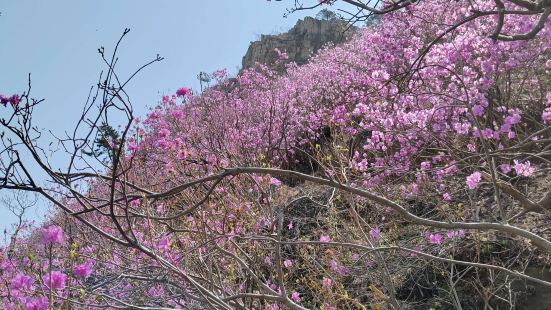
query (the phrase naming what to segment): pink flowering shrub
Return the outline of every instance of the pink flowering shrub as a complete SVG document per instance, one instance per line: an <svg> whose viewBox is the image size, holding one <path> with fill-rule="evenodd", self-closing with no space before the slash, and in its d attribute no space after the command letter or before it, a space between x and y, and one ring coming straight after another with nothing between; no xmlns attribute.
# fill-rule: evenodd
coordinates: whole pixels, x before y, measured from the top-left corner
<svg viewBox="0 0 551 310"><path fill-rule="evenodd" d="M228 308L283 309L299 307L328 309L397 307L411 303L428 305L451 296L416 290L460 281L460 300L476 308L471 294L487 290L486 265L495 264L514 270L497 278L520 275L516 271L550 253L549 241L521 221L526 211L536 211L533 221L542 221L541 206L515 185L531 183L545 169L549 94L548 63L551 32L547 26L532 40L505 42L491 40L493 16L483 16L444 34L443 26L462 22L474 9L493 9L496 3L430 0L384 16L379 25L358 32L348 43L321 51L302 67L288 62L283 51L276 65L286 64L283 75L264 63L245 70L233 80L223 70L214 74L218 85L196 95L186 86L162 98L143 119L132 116L120 139L109 139L110 160L99 174L96 169L70 169L69 173L50 171L49 175L61 186L38 190L65 212L52 213L51 224L23 236L2 250L0 295L5 309L45 309L49 306L72 307L71 303L93 307L117 307ZM24 119L28 97L0 97L0 101L16 120ZM506 31L522 32L533 27L535 16L509 15ZM490 304L511 297L499 283ZM407 282L419 274L433 277L430 283ZM4 129L16 125L2 121Z"/></svg>

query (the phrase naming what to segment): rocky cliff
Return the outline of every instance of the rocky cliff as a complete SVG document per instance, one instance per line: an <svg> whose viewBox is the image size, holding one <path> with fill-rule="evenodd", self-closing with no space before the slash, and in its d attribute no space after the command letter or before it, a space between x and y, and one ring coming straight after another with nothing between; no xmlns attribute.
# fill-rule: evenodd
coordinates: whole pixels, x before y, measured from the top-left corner
<svg viewBox="0 0 551 310"><path fill-rule="evenodd" d="M261 63L269 64L277 59L276 48L287 53L290 60L294 61L298 64L303 64L307 62L311 55L328 43L340 43L350 36L352 29L348 29L349 24L339 19L324 20L307 17L298 21L296 25L287 32L276 35L262 35L259 41L251 42L247 52L242 61L242 68L248 68L254 65L256 62Z"/></svg>

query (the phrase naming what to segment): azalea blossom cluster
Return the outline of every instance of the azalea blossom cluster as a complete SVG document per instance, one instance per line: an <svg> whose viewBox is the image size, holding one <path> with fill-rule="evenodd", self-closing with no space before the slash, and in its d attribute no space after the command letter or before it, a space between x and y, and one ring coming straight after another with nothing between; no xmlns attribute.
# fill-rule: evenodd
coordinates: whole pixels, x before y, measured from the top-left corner
<svg viewBox="0 0 551 310"><path fill-rule="evenodd" d="M409 184L403 184L400 195L420 195L424 187L433 192L428 183L441 183L445 179L469 169L461 159L471 157L471 164L478 165L487 159L479 156L485 148L504 152L524 138L518 135L518 130L524 130L525 120L533 117L547 123L549 93L536 77L548 74L546 59L549 33L547 28L540 33L541 41L497 42L488 37L491 30L482 18L451 34L419 59L425 43L444 29L419 23L434 30L409 37L401 34L412 28L408 18L412 16L434 19L443 24L453 24L469 14L469 10L458 4L442 8L437 0L399 12L384 20L377 31L364 31L349 43L326 51L315 57L310 64L300 67L289 66L286 76L279 78L266 65L247 71L237 78L239 87L233 92L223 92L223 87L207 92L201 99L201 105L175 105L176 97L164 100L163 105L156 107L143 123L156 133L143 137L145 149L149 144L160 150L158 154L153 150L148 154L165 162L168 172L173 165L164 155L167 151L176 153L177 160L195 157L221 167L240 164L235 158L261 159L277 165L293 166L296 148L308 149L320 136L324 126L329 126L333 135L340 135L354 140L354 148L340 149L352 156L351 166L357 173L363 186L373 188L394 178L413 174ZM523 80L537 90L529 94L521 88L511 89L519 96L527 96L527 102L515 105L492 96L506 75L514 75L517 80ZM535 169L523 169L519 165L531 167L530 159L501 156L496 165L506 167L514 162L516 175L529 177ZM449 200L454 197L444 185L438 188L439 194ZM416 159L426 149L438 150L422 161ZM530 20L518 15L520 28L530 26ZM444 152L451 140L459 151ZM208 143L197 138L206 134L213 140ZM471 189L478 185L479 180L467 181ZM525 71L526 65L535 63L533 72ZM489 9L490 4L481 2L480 9ZM443 11L435 17L428 12ZM420 67L409 76L413 66ZM222 80L221 85L235 82ZM533 111L540 111L541 115L532 115ZM128 149L136 149L133 143Z"/></svg>
<svg viewBox="0 0 551 310"><path fill-rule="evenodd" d="M549 62L551 31L546 26L533 41L501 42L491 39L493 16L481 17L448 33L441 25L456 25L472 12L471 4L487 10L496 4L487 1L457 2L431 0L384 16L379 25L359 31L348 43L323 50L302 67L289 62L283 75L266 63L247 69L233 80L222 70L215 73L217 85L197 95L186 86L165 97L143 118L136 117L122 149L117 178L109 180L112 166L106 166L107 173L83 183L86 193L78 194L71 183L61 203L76 217L60 213L52 217L52 224L17 242L18 255L2 251L2 276L7 284L0 287L5 309L46 309L48 304L67 305L69 299L88 305L131 304L180 308L209 305L235 302L259 309L286 309L300 306L325 309L340 309L361 304L382 307L401 294L388 283L398 283L396 273L427 268L418 258L452 257L457 253L474 260L473 247L481 251L482 230L473 229L475 221L495 221L501 214L503 195L488 205L475 204L495 186L509 182L527 182L539 173L540 156L529 155L547 138L545 130L550 117ZM290 176L256 173L239 175L236 170L220 179L214 177L234 167L284 168L323 178L333 189L306 183L298 185ZM532 27L536 19L526 15L514 15L506 30L521 32ZM363 192L384 196L394 204L386 207L349 195ZM334 190L347 185L347 194ZM282 52L278 65L287 61ZM488 254L488 264L498 259ZM98 228L105 234L96 239ZM269 297L255 299L261 293Z"/></svg>
<svg viewBox="0 0 551 310"><path fill-rule="evenodd" d="M20 96L16 94L15 94L11 96L7 96L0 94L0 104L4 106L5 108L8 104L11 105L13 107L17 107L19 104L21 100Z"/></svg>
<svg viewBox="0 0 551 310"><path fill-rule="evenodd" d="M87 261L81 264L72 259L69 266L59 260L63 258L65 240L63 229L57 225L45 225L40 232L40 236L36 236L40 241L32 244L32 248L27 248L28 255L20 255L22 253L2 252L0 267L3 278L7 280L9 293L3 300L3 309L45 310L51 309L50 294L55 294L54 304L62 303L58 298L70 296L66 290L69 285L75 285L79 279L84 279L92 275L92 261ZM72 272L65 269L71 265L73 266ZM70 279L67 273L74 277ZM37 257L42 257L39 261Z"/></svg>

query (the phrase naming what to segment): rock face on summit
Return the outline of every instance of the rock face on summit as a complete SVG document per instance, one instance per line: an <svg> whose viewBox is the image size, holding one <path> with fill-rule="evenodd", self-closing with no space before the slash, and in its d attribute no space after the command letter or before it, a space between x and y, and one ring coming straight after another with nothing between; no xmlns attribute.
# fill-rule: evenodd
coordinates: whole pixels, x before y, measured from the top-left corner
<svg viewBox="0 0 551 310"><path fill-rule="evenodd" d="M340 43L350 36L352 28L347 30L348 24L340 19L323 20L317 19L307 16L304 20L299 20L295 26L287 32L277 35L262 35L259 41L252 42L247 52L242 61L242 68L248 68L254 66L255 62L267 64L273 63L277 58L276 48L287 53L290 59L300 65L306 63L311 55L328 43Z"/></svg>

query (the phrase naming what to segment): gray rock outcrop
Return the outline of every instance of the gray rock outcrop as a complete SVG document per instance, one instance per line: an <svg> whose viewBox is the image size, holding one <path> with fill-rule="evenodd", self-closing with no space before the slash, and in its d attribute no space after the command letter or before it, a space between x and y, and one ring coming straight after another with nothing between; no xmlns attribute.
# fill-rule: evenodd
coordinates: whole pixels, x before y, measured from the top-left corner
<svg viewBox="0 0 551 310"><path fill-rule="evenodd" d="M345 22L338 19L324 20L308 17L298 21L296 25L287 32L276 35L261 35L260 41L251 42L247 52L242 61L242 68L254 67L255 63L272 64L278 57L276 49L287 52L290 60L295 62L300 65L307 63L309 58L317 51L328 43L340 43L351 35L353 28L349 29L349 25Z"/></svg>

